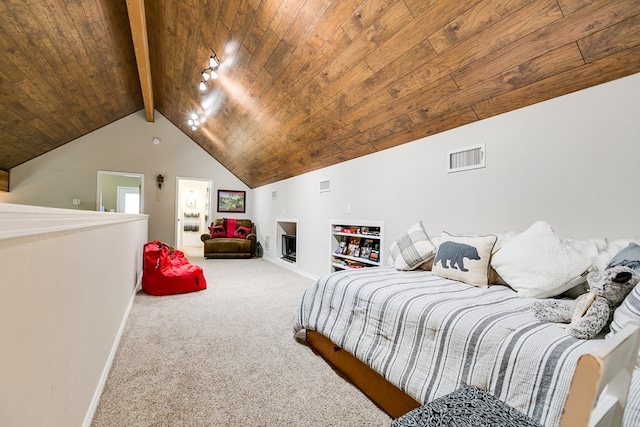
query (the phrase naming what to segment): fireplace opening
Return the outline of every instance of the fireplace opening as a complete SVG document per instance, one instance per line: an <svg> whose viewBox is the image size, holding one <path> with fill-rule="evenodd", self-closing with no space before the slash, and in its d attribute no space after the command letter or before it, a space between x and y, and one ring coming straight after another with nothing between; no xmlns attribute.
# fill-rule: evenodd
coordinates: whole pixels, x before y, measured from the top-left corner
<svg viewBox="0 0 640 427"><path fill-rule="evenodd" d="M282 259L291 262L296 263L296 235L282 234Z"/></svg>

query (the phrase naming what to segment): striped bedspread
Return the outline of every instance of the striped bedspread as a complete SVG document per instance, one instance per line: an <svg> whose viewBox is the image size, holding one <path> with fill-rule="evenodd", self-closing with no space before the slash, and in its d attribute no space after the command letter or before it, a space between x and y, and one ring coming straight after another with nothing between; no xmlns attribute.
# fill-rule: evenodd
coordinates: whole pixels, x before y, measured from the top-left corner
<svg viewBox="0 0 640 427"><path fill-rule="evenodd" d="M578 340L568 335L561 325L537 321L529 307L533 300L519 297L509 288L501 286L478 288L420 271L403 272L388 267L341 271L322 277L304 293L294 319L294 332L308 329L317 331L361 360L418 401L426 402L453 391L464 384L474 385L490 392L545 426L557 426L579 355L597 346L601 340Z"/></svg>

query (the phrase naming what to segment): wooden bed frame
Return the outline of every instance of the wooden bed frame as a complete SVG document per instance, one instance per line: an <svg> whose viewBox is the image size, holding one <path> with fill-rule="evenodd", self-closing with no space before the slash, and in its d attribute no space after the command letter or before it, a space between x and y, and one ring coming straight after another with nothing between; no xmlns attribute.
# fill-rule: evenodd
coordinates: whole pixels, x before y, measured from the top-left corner
<svg viewBox="0 0 640 427"><path fill-rule="evenodd" d="M613 339L608 340L592 351L584 354L580 357L572 379L564 410L560 422L560 427L587 426L592 421L615 420L610 424L597 424L616 426L621 425L630 384L640 344L640 324L632 324L615 334ZM319 354L394 419L422 405L416 401L358 359L316 331L306 330L306 340L312 349ZM606 385L608 390L604 398L596 398ZM584 408L593 408L590 412Z"/></svg>
<svg viewBox="0 0 640 427"><path fill-rule="evenodd" d="M382 376L345 350L335 344L330 340L316 331L306 330L306 340L310 347L341 373L382 409L394 419L422 405L411 397L389 382Z"/></svg>

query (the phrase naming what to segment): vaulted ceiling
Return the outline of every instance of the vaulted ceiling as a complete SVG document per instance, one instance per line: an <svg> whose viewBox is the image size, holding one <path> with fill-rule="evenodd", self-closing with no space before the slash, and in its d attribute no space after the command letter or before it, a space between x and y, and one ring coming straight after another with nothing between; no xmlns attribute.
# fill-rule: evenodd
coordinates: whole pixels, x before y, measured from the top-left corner
<svg viewBox="0 0 640 427"><path fill-rule="evenodd" d="M139 75L132 35L140 37L141 27L130 21L126 4L137 0L2 0L0 8L0 170L7 170L145 107L150 119L156 109L251 188L374 152L640 71L640 0L252 0L147 0L145 5L149 66ZM217 81L209 80L206 92L199 91L200 72L206 68L212 47L222 60ZM186 121L192 111L203 116L203 124L194 132ZM152 84L144 91L145 70Z"/></svg>

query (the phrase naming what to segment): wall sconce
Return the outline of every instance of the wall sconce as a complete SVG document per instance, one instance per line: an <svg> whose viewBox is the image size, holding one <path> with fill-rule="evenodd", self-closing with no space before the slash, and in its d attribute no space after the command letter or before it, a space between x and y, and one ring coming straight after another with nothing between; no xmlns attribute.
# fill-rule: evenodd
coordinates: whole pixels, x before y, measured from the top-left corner
<svg viewBox="0 0 640 427"><path fill-rule="evenodd" d="M164 181L164 179L163 175L159 174L160 175L157 175L156 181L159 189L161 189Z"/></svg>

